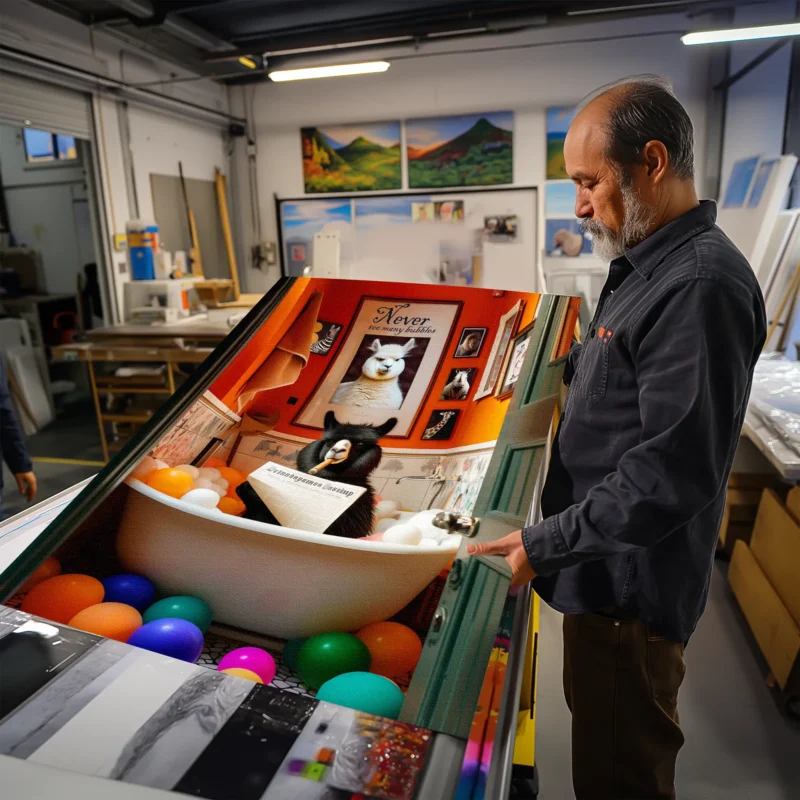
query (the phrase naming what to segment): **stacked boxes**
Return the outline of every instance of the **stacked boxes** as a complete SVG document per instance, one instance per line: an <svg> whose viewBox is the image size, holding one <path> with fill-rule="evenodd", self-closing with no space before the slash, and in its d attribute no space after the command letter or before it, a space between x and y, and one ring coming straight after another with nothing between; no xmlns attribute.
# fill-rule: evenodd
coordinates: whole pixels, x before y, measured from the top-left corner
<svg viewBox="0 0 800 800"><path fill-rule="evenodd" d="M751 473L731 473L728 483L725 509L719 535L719 546L729 554L733 553L736 541L741 540L749 544L763 489L770 488L785 497L785 489L779 477L773 474Z"/></svg>

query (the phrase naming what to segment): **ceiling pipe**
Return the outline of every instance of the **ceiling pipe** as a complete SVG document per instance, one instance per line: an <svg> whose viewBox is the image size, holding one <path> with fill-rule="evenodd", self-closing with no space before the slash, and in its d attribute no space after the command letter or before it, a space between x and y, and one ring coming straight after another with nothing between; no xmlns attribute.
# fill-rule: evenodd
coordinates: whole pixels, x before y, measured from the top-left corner
<svg viewBox="0 0 800 800"><path fill-rule="evenodd" d="M214 35L205 29L187 20L175 18L156 9L149 0L108 0L111 4L125 12L130 16L133 23L140 27L159 27L166 32L199 49L209 53L220 53L232 50L235 46L229 42Z"/></svg>

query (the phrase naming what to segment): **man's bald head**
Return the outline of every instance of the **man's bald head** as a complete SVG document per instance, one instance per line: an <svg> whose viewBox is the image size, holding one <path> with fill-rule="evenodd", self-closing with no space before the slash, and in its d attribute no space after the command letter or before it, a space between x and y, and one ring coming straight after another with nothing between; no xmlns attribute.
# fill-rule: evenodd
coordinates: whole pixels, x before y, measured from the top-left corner
<svg viewBox="0 0 800 800"><path fill-rule="evenodd" d="M675 96L669 83L661 77L651 75L629 77L599 88L581 101L577 108L576 123L585 122L602 126L607 136L606 155L625 175L634 164L642 164L642 150L648 142L659 141L664 144L670 161L670 167L675 177L684 180L692 180L694 176L693 127L687 112Z"/></svg>

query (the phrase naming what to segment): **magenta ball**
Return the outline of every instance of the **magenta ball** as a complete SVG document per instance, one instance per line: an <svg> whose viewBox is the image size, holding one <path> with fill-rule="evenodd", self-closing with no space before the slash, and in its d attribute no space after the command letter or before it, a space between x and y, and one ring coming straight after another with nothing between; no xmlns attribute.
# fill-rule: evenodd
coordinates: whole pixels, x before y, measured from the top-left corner
<svg viewBox="0 0 800 800"><path fill-rule="evenodd" d="M233 668L247 669L258 675L265 684L269 684L274 678L276 674L276 665L272 656L263 649L252 647L242 647L234 650L225 655L220 662L217 669L222 670Z"/></svg>

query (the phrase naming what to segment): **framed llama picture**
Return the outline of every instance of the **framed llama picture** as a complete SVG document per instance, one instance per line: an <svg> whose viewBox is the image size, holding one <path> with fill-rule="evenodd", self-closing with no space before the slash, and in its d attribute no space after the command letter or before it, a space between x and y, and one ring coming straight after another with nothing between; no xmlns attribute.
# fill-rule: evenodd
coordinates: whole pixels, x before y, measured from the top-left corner
<svg viewBox="0 0 800 800"><path fill-rule="evenodd" d="M500 318L498 327L482 379L473 399L477 400L492 394L499 379L504 362L522 310L522 302L518 301L509 311Z"/></svg>
<svg viewBox="0 0 800 800"><path fill-rule="evenodd" d="M449 440L452 436L457 421L461 411L459 410L447 409L449 410L436 410L432 412L423 432L421 438L426 441L445 440Z"/></svg>
<svg viewBox="0 0 800 800"><path fill-rule="evenodd" d="M332 323L319 320L316 324L317 326L315 333L316 337L316 341L311 345L310 352L317 355L328 356L332 347L339 335L343 326Z"/></svg>
<svg viewBox="0 0 800 800"><path fill-rule="evenodd" d="M324 374L295 418L294 425L323 430L325 414L334 410L337 419L343 423L380 425L394 417L398 421L388 436L402 438L410 436L441 367L442 361L454 336L461 305L461 301L421 302L399 298L363 297L343 340Z"/></svg>
<svg viewBox="0 0 800 800"><path fill-rule="evenodd" d="M440 401L466 400L471 389L474 384L477 372L477 368L454 368L450 372L439 398Z"/></svg>

